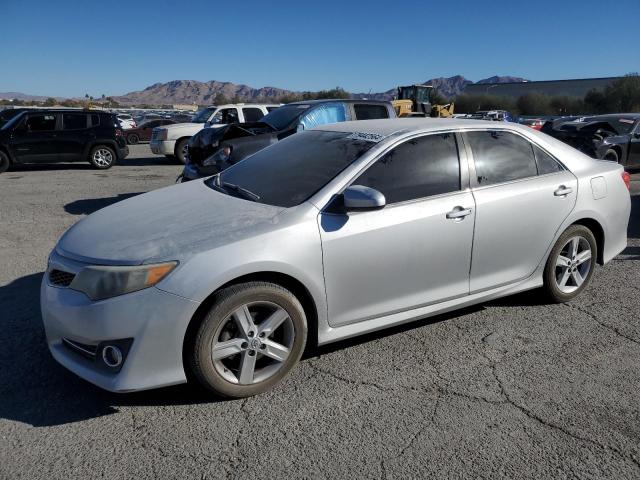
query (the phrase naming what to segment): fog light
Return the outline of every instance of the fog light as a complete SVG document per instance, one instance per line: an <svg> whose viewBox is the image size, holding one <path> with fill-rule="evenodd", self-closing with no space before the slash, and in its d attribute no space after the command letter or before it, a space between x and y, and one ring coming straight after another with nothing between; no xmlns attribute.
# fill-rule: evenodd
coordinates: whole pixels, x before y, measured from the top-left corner
<svg viewBox="0 0 640 480"><path fill-rule="evenodd" d="M102 358L105 364L111 368L115 368L119 367L122 363L123 359L123 354L121 350L116 346L108 345L102 348Z"/></svg>

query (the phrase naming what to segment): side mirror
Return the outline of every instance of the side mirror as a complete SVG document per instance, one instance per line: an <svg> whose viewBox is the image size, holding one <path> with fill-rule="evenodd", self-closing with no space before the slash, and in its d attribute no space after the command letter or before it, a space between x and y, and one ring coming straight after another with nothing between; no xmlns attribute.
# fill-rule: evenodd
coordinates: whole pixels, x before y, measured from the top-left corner
<svg viewBox="0 0 640 480"><path fill-rule="evenodd" d="M371 210L382 209L386 204L385 196L381 192L369 187L358 185L351 185L343 193L345 211Z"/></svg>

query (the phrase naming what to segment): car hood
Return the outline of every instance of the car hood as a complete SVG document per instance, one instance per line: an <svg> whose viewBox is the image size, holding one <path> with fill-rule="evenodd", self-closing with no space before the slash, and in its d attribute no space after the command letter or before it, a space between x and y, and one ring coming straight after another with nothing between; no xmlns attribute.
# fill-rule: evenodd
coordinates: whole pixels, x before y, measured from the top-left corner
<svg viewBox="0 0 640 480"><path fill-rule="evenodd" d="M279 214L284 208L257 203L220 193L206 186L203 181L193 181L135 196L102 209L77 222L59 240L56 250L60 255L83 262L108 265L132 265L171 260L183 260L194 254L265 232L277 227Z"/></svg>
<svg viewBox="0 0 640 480"><path fill-rule="evenodd" d="M170 132L191 131L196 132L205 127L205 123L179 123L175 124L160 126L154 128L161 129L165 129Z"/></svg>

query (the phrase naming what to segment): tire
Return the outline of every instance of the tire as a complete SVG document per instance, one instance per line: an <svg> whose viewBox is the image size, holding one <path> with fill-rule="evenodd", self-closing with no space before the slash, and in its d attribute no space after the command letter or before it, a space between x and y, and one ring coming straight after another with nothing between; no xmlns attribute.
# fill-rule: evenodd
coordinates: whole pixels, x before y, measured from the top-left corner
<svg viewBox="0 0 640 480"><path fill-rule="evenodd" d="M544 270L544 289L549 299L556 303L568 302L582 292L590 283L594 270L598 253L596 240L591 230L581 225L572 225L562 234L551 251Z"/></svg>
<svg viewBox="0 0 640 480"><path fill-rule="evenodd" d="M608 149L605 154L603 159L619 163L619 156L616 150L614 149Z"/></svg>
<svg viewBox="0 0 640 480"><path fill-rule="evenodd" d="M0 152L0 173L4 172L9 168L10 164L10 160L8 156L8 155L1 151Z"/></svg>
<svg viewBox="0 0 640 480"><path fill-rule="evenodd" d="M183 164L187 163L186 162L185 155L186 157L186 147L188 143L189 139L183 139L176 143L175 152L175 158L176 158Z"/></svg>
<svg viewBox="0 0 640 480"><path fill-rule="evenodd" d="M89 157L89 161L95 168L100 169L108 169L112 167L116 162L116 154L112 148L104 145L97 145L90 150Z"/></svg>
<svg viewBox="0 0 640 480"><path fill-rule="evenodd" d="M307 334L307 325L305 313L299 301L291 292L276 284L261 282L250 282L225 288L215 294L213 305L200 325L193 341L185 353L194 376L202 386L222 397L241 398L263 393L275 387L298 362L304 350Z"/></svg>
<svg viewBox="0 0 640 480"><path fill-rule="evenodd" d="M133 145L135 145L139 143L139 136L136 134L132 134L127 136L127 140L128 144Z"/></svg>

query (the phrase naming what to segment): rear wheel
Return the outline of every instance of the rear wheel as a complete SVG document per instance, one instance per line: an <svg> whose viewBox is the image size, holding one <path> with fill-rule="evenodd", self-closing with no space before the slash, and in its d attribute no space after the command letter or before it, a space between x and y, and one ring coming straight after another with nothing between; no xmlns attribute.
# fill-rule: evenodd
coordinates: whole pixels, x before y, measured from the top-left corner
<svg viewBox="0 0 640 480"><path fill-rule="evenodd" d="M95 168L102 169L107 169L113 166L116 160L116 155L114 151L109 147L103 145L99 145L92 148L89 155L89 161Z"/></svg>
<svg viewBox="0 0 640 480"><path fill-rule="evenodd" d="M553 248L545 266L544 279L544 287L549 297L556 303L566 302L575 297L587 287L593 274L597 256L597 244L592 232L587 228L581 225L572 225L560 237Z"/></svg>
<svg viewBox="0 0 640 480"><path fill-rule="evenodd" d="M127 142L132 145L138 144L139 142L139 136L136 134L131 134L127 136Z"/></svg>
<svg viewBox="0 0 640 480"><path fill-rule="evenodd" d="M185 164L186 162L187 146L189 139L183 139L176 143L175 152L175 156L181 163Z"/></svg>
<svg viewBox="0 0 640 480"><path fill-rule="evenodd" d="M604 160L607 160L612 161L618 163L619 161L619 156L616 150L614 149L608 149L605 154L604 156Z"/></svg>
<svg viewBox="0 0 640 480"><path fill-rule="evenodd" d="M276 284L260 282L249 282L224 289L216 294L213 306L199 327L189 354L192 371L203 386L224 397L238 398L250 396L265 392L277 384L295 365L301 357L306 341L307 329L306 318L301 304L291 292Z"/></svg>
<svg viewBox="0 0 640 480"><path fill-rule="evenodd" d="M8 155L1 151L0 152L0 173L4 172L8 169L10 165L10 161Z"/></svg>

